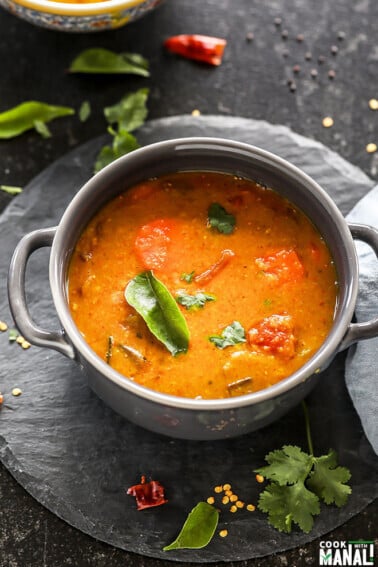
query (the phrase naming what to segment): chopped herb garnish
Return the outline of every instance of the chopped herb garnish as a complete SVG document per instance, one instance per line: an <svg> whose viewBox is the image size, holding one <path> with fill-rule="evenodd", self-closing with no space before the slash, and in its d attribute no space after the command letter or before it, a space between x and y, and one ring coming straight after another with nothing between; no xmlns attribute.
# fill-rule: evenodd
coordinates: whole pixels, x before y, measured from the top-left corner
<svg viewBox="0 0 378 567"><path fill-rule="evenodd" d="M205 547L211 540L217 527L219 518L219 512L211 505L206 502L200 502L191 510L177 538L171 544L164 547L162 551L167 551L175 549L197 549Z"/></svg>
<svg viewBox="0 0 378 567"><path fill-rule="evenodd" d="M41 123L45 124L56 118L74 114L74 110L69 107L49 105L41 102L32 101L21 103L21 104L0 114L0 139L7 139L15 137L28 130L35 128L41 130Z"/></svg>
<svg viewBox="0 0 378 567"><path fill-rule="evenodd" d="M121 131L114 134L113 142L112 146L104 146L98 155L95 164L95 172L99 171L116 159L140 147L138 142L133 135L126 131Z"/></svg>
<svg viewBox="0 0 378 567"><path fill-rule="evenodd" d="M270 524L280 531L291 533L293 523L297 524L301 530L307 533L313 528L314 517L320 513L320 499L327 504L335 504L340 507L346 504L348 498L352 491L347 483L351 476L350 472L346 467L337 466L337 460L336 453L332 450L320 457L315 457L313 453L308 414L306 405L303 403L309 449L309 455L296 446L285 445L280 449L271 452L264 458L269 464L254 471L271 481L260 495L258 505L259 509L268 514L268 520Z"/></svg>
<svg viewBox="0 0 378 567"><path fill-rule="evenodd" d="M188 273L182 273L180 277L181 280L187 282L187 283L191 283L192 282L194 277L195 271L193 270L192 272Z"/></svg>
<svg viewBox="0 0 378 567"><path fill-rule="evenodd" d="M17 339L19 335L17 329L10 329L9 332L9 342L15 342Z"/></svg>
<svg viewBox="0 0 378 567"><path fill-rule="evenodd" d="M4 185L0 185L0 190L1 190L9 194L14 195L21 193L23 189L19 187L13 186Z"/></svg>
<svg viewBox="0 0 378 567"><path fill-rule="evenodd" d="M184 291L180 291L177 295L176 300L177 302L188 310L192 310L196 309L203 308L206 302L214 301L216 299L214 295L207 294L203 292L198 292L193 295L188 294Z"/></svg>
<svg viewBox="0 0 378 567"><path fill-rule="evenodd" d="M133 74L148 77L149 73L148 69L149 65L147 60L139 54L129 53L115 53L109 50L101 48L90 48L80 53L71 64L69 70L70 73L108 74Z"/></svg>
<svg viewBox="0 0 378 567"><path fill-rule="evenodd" d="M130 281L125 290L125 296L126 300L139 314L143 318L152 334L160 341L162 342L172 355L176 355L180 353L187 352L189 343L189 331L186 321L181 312L175 300L165 285L156 278L151 271L147 271L138 275Z"/></svg>
<svg viewBox="0 0 378 567"><path fill-rule="evenodd" d="M208 210L208 222L211 227L216 229L220 232L224 234L231 234L234 230L236 222L234 215L226 211L223 206L218 203L212 203Z"/></svg>
<svg viewBox="0 0 378 567"><path fill-rule="evenodd" d="M85 122L89 117L91 113L91 107L89 101L83 101L79 109L79 118L81 122Z"/></svg>
<svg viewBox="0 0 378 567"><path fill-rule="evenodd" d="M214 335L209 337L209 340L217 346L218 348L223 349L229 346L233 346L242 343L246 342L245 331L241 324L237 321L235 321L229 325L222 331L221 335Z"/></svg>

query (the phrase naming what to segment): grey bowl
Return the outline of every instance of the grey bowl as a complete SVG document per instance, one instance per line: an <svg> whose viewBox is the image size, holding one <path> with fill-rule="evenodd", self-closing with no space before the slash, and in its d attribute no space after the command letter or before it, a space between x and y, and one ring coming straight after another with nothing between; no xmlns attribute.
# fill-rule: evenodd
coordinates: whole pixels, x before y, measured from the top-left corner
<svg viewBox="0 0 378 567"><path fill-rule="evenodd" d="M378 230L364 225L348 225L338 208L323 189L307 175L286 161L266 151L243 143L215 138L198 137L164 141L147 146L117 160L90 179L71 201L57 227L37 230L24 236L15 249L9 270L8 289L10 307L16 324L20 331L31 343L56 350L76 361L87 375L90 387L110 406L121 415L137 424L153 431L174 437L201 440L220 439L236 436L259 429L277 419L301 401L312 389L320 378L321 371L327 367L337 353L357 341L378 335L378 319L362 323L352 323L358 291L358 262L353 238L365 241L378 253ZM313 357L294 374L269 388L247 395L225 399L198 400L167 395L148 389L121 375L99 358L86 343L73 321L68 307L67 286L67 272L72 252L81 233L92 216L108 201L127 188L147 178L180 170L220 171L252 179L273 188L306 213L327 242L334 259L339 281L339 294L333 326L326 340ZM51 246L49 276L54 303L62 328L56 332L42 329L31 319L25 296L25 273L28 260L33 251L43 246Z"/></svg>

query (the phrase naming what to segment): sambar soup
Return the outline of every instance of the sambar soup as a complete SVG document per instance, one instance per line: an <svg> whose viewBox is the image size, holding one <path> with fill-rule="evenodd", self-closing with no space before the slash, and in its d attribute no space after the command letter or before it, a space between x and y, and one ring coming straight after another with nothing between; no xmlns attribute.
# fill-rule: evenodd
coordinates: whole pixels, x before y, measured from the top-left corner
<svg viewBox="0 0 378 567"><path fill-rule="evenodd" d="M289 376L303 365L321 346L332 326L337 295L337 279L334 264L326 244L316 228L300 210L273 190L246 179L215 172L179 172L145 181L129 189L106 204L88 224L76 245L69 269L69 300L71 313L86 342L108 364L120 373L146 387L175 396L206 399L232 397L264 389Z"/></svg>

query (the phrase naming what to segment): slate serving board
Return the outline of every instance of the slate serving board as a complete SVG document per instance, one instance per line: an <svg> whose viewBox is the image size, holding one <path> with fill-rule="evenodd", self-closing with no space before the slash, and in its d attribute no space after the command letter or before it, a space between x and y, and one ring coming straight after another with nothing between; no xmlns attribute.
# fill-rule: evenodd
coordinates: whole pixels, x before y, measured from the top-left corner
<svg viewBox="0 0 378 567"><path fill-rule="evenodd" d="M338 355L308 399L315 453L322 454L332 447L338 452L340 463L351 469L353 493L345 508L327 507L316 520L311 534L303 534L295 529L289 536L269 527L264 513L241 510L233 515L223 506L219 527L228 529L229 535L225 540L216 535L209 546L201 550L163 552L162 547L174 539L191 508L212 494L214 486L228 481L243 501L256 503L261 487L255 482L253 470L264 463L266 453L285 444L297 444L307 450L301 407L296 408L278 422L258 432L233 440L213 442L194 442L171 439L148 432L126 421L104 405L90 390L76 365L54 351L33 347L26 351L8 341L7 333L0 334L0 390L6 397L0 413L0 459L21 485L43 505L73 526L92 536L122 549L166 560L198 562L235 561L267 555L302 545L340 525L367 506L378 495L377 461L350 400L344 382L344 354ZM316 179L332 196L344 214L375 184L365 174L322 145L294 133L285 127L247 119L215 116L203 117L177 116L148 122L137 134L142 145L164 139L195 135L225 137L257 145L291 161ZM54 163L31 182L21 195L15 198L0 218L1 249L0 264L0 319L11 322L6 295L6 274L13 249L22 235L34 229L56 225L71 198L91 175L95 156L107 138L101 137L81 146ZM48 286L48 249L34 253L27 271L27 295L33 316L43 326L53 330L58 326ZM127 487L138 482L142 474L163 482L169 504L140 512L136 511L134 499L126 494ZM22 388L23 394L15 399L10 393L15 386Z"/></svg>

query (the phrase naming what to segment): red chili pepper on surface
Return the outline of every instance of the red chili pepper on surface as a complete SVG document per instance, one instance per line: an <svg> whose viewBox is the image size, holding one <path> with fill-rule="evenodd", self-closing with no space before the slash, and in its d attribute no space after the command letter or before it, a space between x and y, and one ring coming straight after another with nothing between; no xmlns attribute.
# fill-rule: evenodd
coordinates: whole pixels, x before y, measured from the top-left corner
<svg viewBox="0 0 378 567"><path fill-rule="evenodd" d="M136 498L137 510L140 510L161 505L169 501L165 499L164 488L159 481L154 481L146 482L145 476L141 476L141 483L130 487L127 491L127 494L134 496Z"/></svg>
<svg viewBox="0 0 378 567"><path fill-rule="evenodd" d="M175 53L187 58L207 63L212 65L219 66L222 60L224 50L227 42L221 38L195 34L196 35L189 35L183 34L181 35L173 36L164 41L164 47L173 53Z"/></svg>

